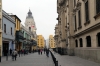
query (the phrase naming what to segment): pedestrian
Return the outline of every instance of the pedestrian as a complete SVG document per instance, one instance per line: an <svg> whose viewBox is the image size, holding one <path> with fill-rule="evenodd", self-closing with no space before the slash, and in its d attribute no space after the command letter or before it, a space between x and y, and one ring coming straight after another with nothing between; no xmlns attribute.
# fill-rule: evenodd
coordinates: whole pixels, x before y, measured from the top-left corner
<svg viewBox="0 0 100 66"><path fill-rule="evenodd" d="M44 55L46 50L44 47Z"/></svg>
<svg viewBox="0 0 100 66"><path fill-rule="evenodd" d="M6 59L7 61L8 59L8 52L7 47L5 51Z"/></svg>
<svg viewBox="0 0 100 66"><path fill-rule="evenodd" d="M38 53L40 56L40 49L38 49Z"/></svg>
<svg viewBox="0 0 100 66"><path fill-rule="evenodd" d="M12 49L10 47L10 55L12 55Z"/></svg>
<svg viewBox="0 0 100 66"><path fill-rule="evenodd" d="M20 51L22 57L23 51L22 53L22 49Z"/></svg>
<svg viewBox="0 0 100 66"><path fill-rule="evenodd" d="M42 49L40 49L40 52L42 56Z"/></svg>
<svg viewBox="0 0 100 66"><path fill-rule="evenodd" d="M17 54L16 48L12 53L12 60L14 61L15 60L16 62Z"/></svg>
<svg viewBox="0 0 100 66"><path fill-rule="evenodd" d="M46 49L46 56L49 57L49 49Z"/></svg>
<svg viewBox="0 0 100 66"><path fill-rule="evenodd" d="M24 53L24 57L26 53L26 52L25 48L23 51Z"/></svg>

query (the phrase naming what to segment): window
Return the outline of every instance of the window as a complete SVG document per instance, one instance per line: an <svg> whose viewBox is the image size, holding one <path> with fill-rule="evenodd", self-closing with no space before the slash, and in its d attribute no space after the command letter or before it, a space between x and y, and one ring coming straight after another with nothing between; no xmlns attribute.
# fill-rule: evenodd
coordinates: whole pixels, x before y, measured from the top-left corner
<svg viewBox="0 0 100 66"><path fill-rule="evenodd" d="M76 5L76 0L74 0L74 8Z"/></svg>
<svg viewBox="0 0 100 66"><path fill-rule="evenodd" d="M75 32L77 30L77 26L76 19L76 14L74 18L75 20Z"/></svg>
<svg viewBox="0 0 100 66"><path fill-rule="evenodd" d="M6 24L4 24L4 33L6 33Z"/></svg>
<svg viewBox="0 0 100 66"><path fill-rule="evenodd" d="M19 23L17 19L17 29L20 29L18 27Z"/></svg>
<svg viewBox="0 0 100 66"><path fill-rule="evenodd" d="M91 47L91 37L89 36L86 37L87 43L87 47Z"/></svg>
<svg viewBox="0 0 100 66"><path fill-rule="evenodd" d="M100 13L100 0L96 0L96 12L97 14Z"/></svg>
<svg viewBox="0 0 100 66"><path fill-rule="evenodd" d="M78 47L78 41L76 40L75 39L76 47Z"/></svg>
<svg viewBox="0 0 100 66"><path fill-rule="evenodd" d="M11 36L12 34L12 26L11 28Z"/></svg>
<svg viewBox="0 0 100 66"><path fill-rule="evenodd" d="M78 13L79 25L80 28L81 26L81 13L79 9Z"/></svg>
<svg viewBox="0 0 100 66"><path fill-rule="evenodd" d="M100 47L100 33L97 34L97 35L98 47Z"/></svg>
<svg viewBox="0 0 100 66"><path fill-rule="evenodd" d="M85 4L85 13L86 23L89 19L89 15L88 4L88 0Z"/></svg>
<svg viewBox="0 0 100 66"><path fill-rule="evenodd" d="M83 43L82 38L79 39L80 43L80 47L83 47Z"/></svg>

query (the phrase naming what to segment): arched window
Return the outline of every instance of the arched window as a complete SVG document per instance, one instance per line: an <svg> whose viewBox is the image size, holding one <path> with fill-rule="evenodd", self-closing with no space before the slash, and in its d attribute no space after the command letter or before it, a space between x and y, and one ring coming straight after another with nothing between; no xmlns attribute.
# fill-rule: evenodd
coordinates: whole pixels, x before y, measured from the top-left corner
<svg viewBox="0 0 100 66"><path fill-rule="evenodd" d="M75 39L76 47L78 47L78 41L76 40Z"/></svg>
<svg viewBox="0 0 100 66"><path fill-rule="evenodd" d="M92 37L88 36L86 38L87 43L87 47L91 47L91 38Z"/></svg>
<svg viewBox="0 0 100 66"><path fill-rule="evenodd" d="M100 33L97 34L97 35L98 47L100 47Z"/></svg>
<svg viewBox="0 0 100 66"><path fill-rule="evenodd" d="M79 39L80 43L80 47L83 47L83 43L82 38Z"/></svg>

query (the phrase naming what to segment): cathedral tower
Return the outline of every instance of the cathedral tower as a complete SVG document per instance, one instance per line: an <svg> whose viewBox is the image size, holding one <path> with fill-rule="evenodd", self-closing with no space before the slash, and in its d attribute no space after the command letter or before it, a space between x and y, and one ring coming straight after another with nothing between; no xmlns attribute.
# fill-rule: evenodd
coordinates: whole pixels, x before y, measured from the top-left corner
<svg viewBox="0 0 100 66"><path fill-rule="evenodd" d="M32 15L32 13L30 9L29 8L29 12L27 14L25 22L25 26L28 30L29 31L33 32L36 31L36 27L34 19Z"/></svg>

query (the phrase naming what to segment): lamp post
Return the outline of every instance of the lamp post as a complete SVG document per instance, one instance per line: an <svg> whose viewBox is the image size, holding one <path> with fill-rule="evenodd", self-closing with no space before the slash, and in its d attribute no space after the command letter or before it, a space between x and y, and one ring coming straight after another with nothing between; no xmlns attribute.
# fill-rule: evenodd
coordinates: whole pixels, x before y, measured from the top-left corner
<svg viewBox="0 0 100 66"><path fill-rule="evenodd" d="M0 0L0 62L1 62L2 50L2 0Z"/></svg>

